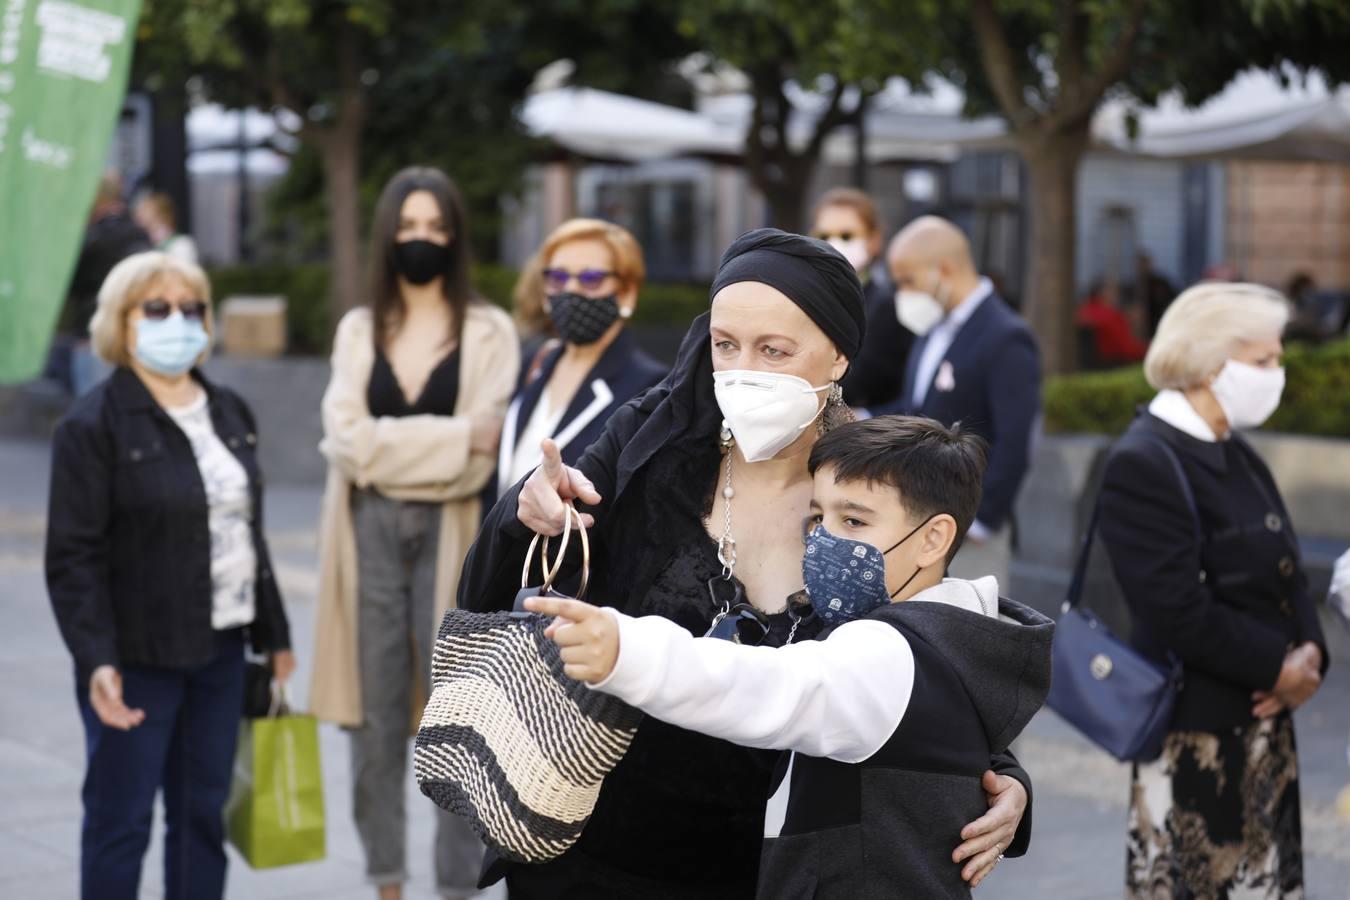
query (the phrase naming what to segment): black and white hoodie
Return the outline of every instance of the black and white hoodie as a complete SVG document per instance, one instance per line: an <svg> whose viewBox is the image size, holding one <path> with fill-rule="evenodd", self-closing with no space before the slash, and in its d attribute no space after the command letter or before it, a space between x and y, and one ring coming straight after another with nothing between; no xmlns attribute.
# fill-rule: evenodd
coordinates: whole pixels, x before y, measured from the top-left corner
<svg viewBox="0 0 1350 900"><path fill-rule="evenodd" d="M989 809L981 781L992 753L1004 751L1043 703L1049 686L1053 622L1035 611L999 596L994 577L972 581L948 579L914 597L833 629L821 640L778 648L745 647L727 641L695 638L678 625L659 617L631 618L611 610L620 623L620 654L613 674L597 687L671 724L749 746L787 750L782 779L768 804L758 892L762 898L935 898L971 896L952 857L963 827Z"/></svg>

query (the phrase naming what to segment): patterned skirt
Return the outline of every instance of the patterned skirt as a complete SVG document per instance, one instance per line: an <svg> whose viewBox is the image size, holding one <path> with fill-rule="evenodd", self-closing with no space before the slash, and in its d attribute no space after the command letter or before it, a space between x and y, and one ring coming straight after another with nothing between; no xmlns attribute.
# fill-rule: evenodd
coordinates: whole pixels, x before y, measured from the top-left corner
<svg viewBox="0 0 1350 900"><path fill-rule="evenodd" d="M1302 900L1303 874L1297 754L1292 718L1286 713L1225 734L1179 731L1168 734L1160 759L1133 767L1127 855L1126 896L1135 900L1267 900Z"/></svg>

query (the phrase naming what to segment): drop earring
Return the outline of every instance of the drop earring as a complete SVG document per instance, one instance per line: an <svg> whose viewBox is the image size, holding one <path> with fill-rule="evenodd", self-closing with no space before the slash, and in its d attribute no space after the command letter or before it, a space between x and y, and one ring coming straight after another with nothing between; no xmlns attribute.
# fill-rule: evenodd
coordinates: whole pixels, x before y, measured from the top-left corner
<svg viewBox="0 0 1350 900"><path fill-rule="evenodd" d="M817 422L817 437L822 436L837 426L855 419L851 410L844 402L841 385L837 381L831 383L825 404Z"/></svg>

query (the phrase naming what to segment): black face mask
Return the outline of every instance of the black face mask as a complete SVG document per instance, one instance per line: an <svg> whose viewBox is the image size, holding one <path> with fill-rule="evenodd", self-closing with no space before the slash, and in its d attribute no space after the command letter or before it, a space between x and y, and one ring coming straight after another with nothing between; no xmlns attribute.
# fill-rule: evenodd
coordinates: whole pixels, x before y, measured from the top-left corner
<svg viewBox="0 0 1350 900"><path fill-rule="evenodd" d="M593 299L573 292L547 296L548 312L560 337L566 342L583 346L597 342L621 315L616 295Z"/></svg>
<svg viewBox="0 0 1350 900"><path fill-rule="evenodd" d="M395 243L393 259L396 270L410 283L416 285L424 285L445 273L449 262L449 246L419 239Z"/></svg>

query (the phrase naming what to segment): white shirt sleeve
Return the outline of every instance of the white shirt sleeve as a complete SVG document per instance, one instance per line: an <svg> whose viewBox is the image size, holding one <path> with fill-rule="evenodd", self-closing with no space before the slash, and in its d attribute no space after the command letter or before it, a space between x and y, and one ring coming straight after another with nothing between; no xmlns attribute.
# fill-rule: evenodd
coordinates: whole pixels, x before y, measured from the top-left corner
<svg viewBox="0 0 1350 900"><path fill-rule="evenodd" d="M895 628L877 621L854 621L839 627L826 639L778 648L749 647L718 639L696 638L675 623L657 616L632 618L607 608L620 624L620 653L613 673L595 689L610 693L653 716L677 726L752 747L789 750L850 763L862 761L876 753L894 733L906 711L913 687L914 663L911 646Z"/></svg>

